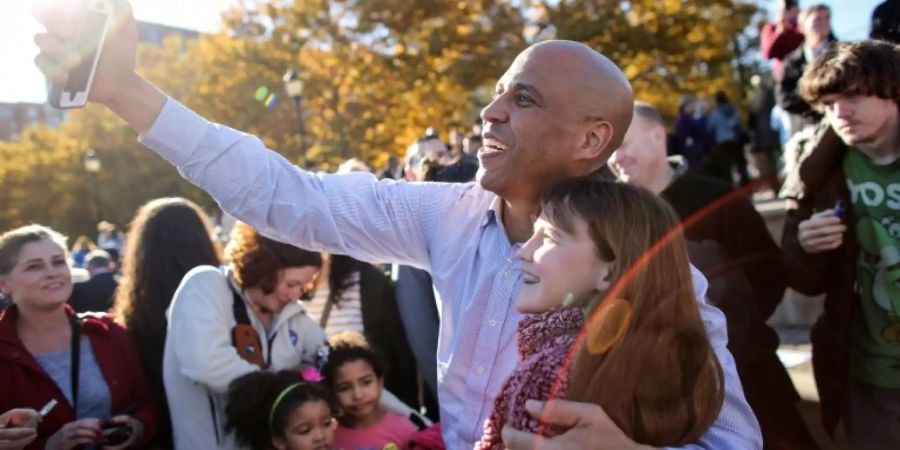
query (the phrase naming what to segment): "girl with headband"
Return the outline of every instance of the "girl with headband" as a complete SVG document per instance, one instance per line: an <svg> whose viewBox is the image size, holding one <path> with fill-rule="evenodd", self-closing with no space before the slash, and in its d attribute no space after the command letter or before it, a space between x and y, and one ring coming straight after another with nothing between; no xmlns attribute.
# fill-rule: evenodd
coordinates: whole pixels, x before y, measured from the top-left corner
<svg viewBox="0 0 900 450"><path fill-rule="evenodd" d="M278 372L255 371L235 379L230 385L227 393L228 401L226 408L226 431L233 432L239 445L255 450L332 450L336 423L327 390L316 383L305 381L298 371L283 370Z"/></svg>

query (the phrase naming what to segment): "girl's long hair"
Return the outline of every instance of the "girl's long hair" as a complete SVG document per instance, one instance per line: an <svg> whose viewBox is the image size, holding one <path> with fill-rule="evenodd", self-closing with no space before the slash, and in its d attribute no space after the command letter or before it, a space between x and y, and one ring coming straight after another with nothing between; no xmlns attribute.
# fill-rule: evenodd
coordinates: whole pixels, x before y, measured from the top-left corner
<svg viewBox="0 0 900 450"><path fill-rule="evenodd" d="M600 258L612 262L610 274L611 287L587 303L585 329L569 356L570 385L567 397L571 400L599 404L617 425L636 442L657 446L671 446L695 442L712 424L718 415L724 398L723 372L709 341L699 311L694 291L686 246L677 215L666 202L643 188L589 178L580 178L564 182L547 192L542 199L542 213L556 226L572 233L575 217L585 221ZM610 319L608 306L625 303L627 322ZM618 336L606 346L590 341L598 336Z"/></svg>
<svg viewBox="0 0 900 450"><path fill-rule="evenodd" d="M165 399L162 377L163 354L167 325L165 313L171 302L174 293L186 273L197 266L206 265L219 266L221 262L219 245L211 239L211 227L208 216L194 203L182 198L163 198L149 201L139 209L130 225L123 262L122 279L116 293L114 312L118 322L125 326L135 345L149 381L154 398ZM162 401L161 410L164 424L168 424L167 405Z"/></svg>

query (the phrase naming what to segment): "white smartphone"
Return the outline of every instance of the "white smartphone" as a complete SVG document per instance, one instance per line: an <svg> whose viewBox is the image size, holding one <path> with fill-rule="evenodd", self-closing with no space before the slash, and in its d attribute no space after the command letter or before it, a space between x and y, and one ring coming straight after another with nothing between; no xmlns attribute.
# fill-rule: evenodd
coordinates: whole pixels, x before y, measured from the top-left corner
<svg viewBox="0 0 900 450"><path fill-rule="evenodd" d="M79 7L83 14L76 35L77 40L71 43L71 48L75 49L81 57L81 63L70 72L67 81L62 85L51 84L48 100L51 106L60 109L80 108L86 104L90 92L114 11L113 0L79 0Z"/></svg>

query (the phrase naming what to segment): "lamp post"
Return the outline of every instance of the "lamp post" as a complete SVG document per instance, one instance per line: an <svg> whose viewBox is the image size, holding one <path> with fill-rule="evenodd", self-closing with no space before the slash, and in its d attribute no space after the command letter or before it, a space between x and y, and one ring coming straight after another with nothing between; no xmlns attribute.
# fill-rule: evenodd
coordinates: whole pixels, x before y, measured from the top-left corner
<svg viewBox="0 0 900 450"><path fill-rule="evenodd" d="M305 160L306 156L306 148L304 143L305 135L304 122L302 112L302 96L304 87L304 83L300 76L299 70L295 68L290 68L285 74L283 78L285 85L285 89L287 96L293 99L295 103L298 126L298 131L300 146L301 157Z"/></svg>
<svg viewBox="0 0 900 450"><path fill-rule="evenodd" d="M98 178L98 174L102 168L102 162L98 157L94 149L87 149L83 159L85 170L90 174L92 182L94 214L95 224L99 222L102 216L100 208Z"/></svg>

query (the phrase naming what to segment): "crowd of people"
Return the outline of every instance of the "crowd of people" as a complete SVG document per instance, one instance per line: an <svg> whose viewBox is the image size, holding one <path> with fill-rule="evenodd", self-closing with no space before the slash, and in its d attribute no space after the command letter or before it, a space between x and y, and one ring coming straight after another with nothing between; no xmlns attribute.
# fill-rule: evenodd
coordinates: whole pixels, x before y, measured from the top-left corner
<svg viewBox="0 0 900 450"><path fill-rule="evenodd" d="M872 40L842 43L831 32L829 7L784 1L776 19L762 30L762 54L774 61L772 78L755 77L748 118L720 91L709 115L703 101L684 97L672 130L656 106L635 99L629 81L615 63L590 47L571 41L546 41L525 48L496 83L495 95L468 134L452 132L446 144L432 128L378 173L359 161L348 161L335 173L312 173L292 164L252 136L209 122L151 85L134 72L134 22L126 3L115 12L121 26L111 32L91 96L139 131L141 143L164 158L238 220L223 243L204 210L185 198L154 199L140 208L124 231L101 222L95 243L81 235L70 250L66 237L46 225L25 225L0 234L0 449L144 448L167 449L628 449L668 447L718 449L819 449L798 409L799 395L776 353L780 340L767 322L789 287L810 295L824 293L825 311L812 330L813 360L824 428L831 435L841 423L852 449L880 449L900 446L900 93L900 1L887 0L873 13ZM37 36L39 66L51 81L62 83L74 60L63 42L70 26L66 10L42 9L37 15L48 31ZM747 150L761 180L786 201L786 221L779 247L744 187L752 183Z"/></svg>

